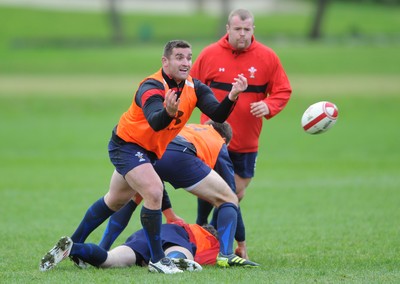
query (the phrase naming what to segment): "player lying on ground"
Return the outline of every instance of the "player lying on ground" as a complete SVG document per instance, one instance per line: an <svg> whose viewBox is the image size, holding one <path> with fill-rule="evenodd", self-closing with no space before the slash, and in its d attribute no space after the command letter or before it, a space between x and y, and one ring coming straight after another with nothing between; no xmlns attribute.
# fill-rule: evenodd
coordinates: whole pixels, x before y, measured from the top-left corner
<svg viewBox="0 0 400 284"><path fill-rule="evenodd" d="M148 266L150 258L150 249L147 243L144 230L142 229L135 232L128 238L124 244L120 245L109 251L106 250L95 244L89 243L73 243L70 237L62 237L54 247L43 257L46 261L41 263L40 270L45 271L52 269L60 262L68 257L75 257L95 267L102 268L141 266ZM219 244L216 230L210 225L203 227L196 224L188 224L178 220L176 224L163 224L161 228L161 240L163 249L166 255L172 259L179 269L186 271L201 271L203 267L199 264L210 264L214 262L219 251Z"/></svg>

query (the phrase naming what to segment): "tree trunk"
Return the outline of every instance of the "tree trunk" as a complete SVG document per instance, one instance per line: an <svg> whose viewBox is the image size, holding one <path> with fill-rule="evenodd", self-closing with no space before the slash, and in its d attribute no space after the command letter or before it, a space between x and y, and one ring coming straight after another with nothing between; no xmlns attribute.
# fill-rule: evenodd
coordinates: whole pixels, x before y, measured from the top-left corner
<svg viewBox="0 0 400 284"><path fill-rule="evenodd" d="M226 32L226 26L228 17L230 12L231 12L230 3L232 1L228 0L221 0L221 11L222 11L220 15L221 18L220 23L220 28L216 30L220 31L219 32L219 36L223 36Z"/></svg>
<svg viewBox="0 0 400 284"><path fill-rule="evenodd" d="M205 12L205 0L195 0L196 4L194 5L196 5L196 9L197 13L200 13L201 14Z"/></svg>
<svg viewBox="0 0 400 284"><path fill-rule="evenodd" d="M124 39L122 29L121 21L120 16L118 12L117 3L118 0L109 0L109 7L110 21L112 33L112 42L117 44L123 42Z"/></svg>
<svg viewBox="0 0 400 284"><path fill-rule="evenodd" d="M329 0L318 0L317 2L316 13L314 19L309 37L313 40L317 40L317 39L321 38L321 31L323 18L328 4Z"/></svg>

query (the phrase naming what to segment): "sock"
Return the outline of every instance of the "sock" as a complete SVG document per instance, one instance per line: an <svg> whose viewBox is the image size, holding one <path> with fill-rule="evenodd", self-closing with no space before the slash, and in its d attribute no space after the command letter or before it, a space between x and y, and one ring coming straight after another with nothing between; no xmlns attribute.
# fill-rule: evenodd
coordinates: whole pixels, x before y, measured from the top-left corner
<svg viewBox="0 0 400 284"><path fill-rule="evenodd" d="M239 242L245 241L245 227L241 212L240 207L238 208L237 221L237 227L235 235L235 240Z"/></svg>
<svg viewBox="0 0 400 284"><path fill-rule="evenodd" d="M137 206L137 204L131 199L126 205L116 212L112 214L110 218L105 231L99 244L100 247L108 251L116 239L126 227L131 217Z"/></svg>
<svg viewBox="0 0 400 284"><path fill-rule="evenodd" d="M245 227L243 219L241 212L240 207L238 208L237 219L237 226L235 236L235 240L239 242L245 241ZM213 215L212 220L211 218L210 224L215 228L217 229L218 228L217 224L218 216L218 208L214 208Z"/></svg>
<svg viewBox="0 0 400 284"><path fill-rule="evenodd" d="M84 243L89 234L94 230L107 219L110 215L114 213L105 203L103 197L102 197L94 203L87 211L83 219L78 227L71 237L72 241L75 243Z"/></svg>
<svg viewBox="0 0 400 284"><path fill-rule="evenodd" d="M210 225L214 226L215 229L217 229L218 212L218 208L215 207L213 211L212 220L211 218Z"/></svg>
<svg viewBox="0 0 400 284"><path fill-rule="evenodd" d="M197 201L198 201L197 214L196 224L201 225L208 224L208 217L210 213L213 208L213 205L206 201L202 199L198 198Z"/></svg>
<svg viewBox="0 0 400 284"><path fill-rule="evenodd" d="M164 186L162 202L162 205L161 210L163 211L167 209L172 208L171 202L168 194L166 189L165 188L165 184Z"/></svg>
<svg viewBox="0 0 400 284"><path fill-rule="evenodd" d="M151 257L151 261L154 263L158 262L162 258L166 256L162 248L161 240L160 235L161 231L162 217L161 209L155 210L148 209L142 206L141 213L141 223L143 227L150 250Z"/></svg>
<svg viewBox="0 0 400 284"><path fill-rule="evenodd" d="M168 253L167 256L171 258L178 258L187 259L186 255L183 253L179 251L172 251Z"/></svg>
<svg viewBox="0 0 400 284"><path fill-rule="evenodd" d="M237 223L237 207L232 203L227 203L222 204L218 209L218 213L217 228L219 238L220 246L220 253L227 255L233 254L233 248L234 236L236 231Z"/></svg>
<svg viewBox="0 0 400 284"><path fill-rule="evenodd" d="M70 256L75 256L79 258L85 262L97 267L98 267L103 263L105 262L108 256L108 255L107 251L94 244L88 243L85 244L81 243L74 243L71 249Z"/></svg>

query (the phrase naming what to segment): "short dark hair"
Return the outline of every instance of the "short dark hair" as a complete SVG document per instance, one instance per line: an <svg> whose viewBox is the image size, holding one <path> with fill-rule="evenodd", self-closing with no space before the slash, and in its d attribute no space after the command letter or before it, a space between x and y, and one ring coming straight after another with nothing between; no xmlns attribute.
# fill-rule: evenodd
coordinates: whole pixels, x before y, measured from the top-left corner
<svg viewBox="0 0 400 284"><path fill-rule="evenodd" d="M252 19L254 25L254 17L252 13L248 10L244 9L236 9L231 12L228 17L228 21L227 23L229 26L232 18L232 17L236 16L240 16L239 17L242 21L250 18L251 19Z"/></svg>
<svg viewBox="0 0 400 284"><path fill-rule="evenodd" d="M210 224L203 224L202 227L204 229L214 236L218 241L219 238L218 233L214 226Z"/></svg>
<svg viewBox="0 0 400 284"><path fill-rule="evenodd" d="M213 127L221 136L221 137L225 139L226 144L229 144L231 140L233 135L231 126L230 125L228 122L219 123L211 120L209 120L205 122L205 124L213 126Z"/></svg>
<svg viewBox="0 0 400 284"><path fill-rule="evenodd" d="M187 41L181 40L172 40L168 42L167 43L164 48L164 51L163 56L167 57L168 58L170 57L174 48L191 48L191 46Z"/></svg>

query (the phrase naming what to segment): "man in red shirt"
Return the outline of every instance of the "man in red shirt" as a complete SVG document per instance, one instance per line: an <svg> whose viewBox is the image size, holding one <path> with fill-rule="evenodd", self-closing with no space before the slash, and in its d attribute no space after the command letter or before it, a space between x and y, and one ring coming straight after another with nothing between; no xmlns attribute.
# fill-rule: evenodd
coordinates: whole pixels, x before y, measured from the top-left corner
<svg viewBox="0 0 400 284"><path fill-rule="evenodd" d="M246 189L254 175L259 144L259 139L264 118L269 119L280 113L286 105L291 95L291 86L277 54L270 48L257 41L254 36L254 16L247 10L239 9L231 12L226 26L227 34L216 42L208 46L200 53L191 70L191 76L210 86L219 102L223 99L233 80L239 74L243 74L248 80L248 87L241 95L234 110L227 120L233 130L233 138L228 148L231 159L234 165L236 188L239 200L243 199ZM199 200L198 224L206 223L211 208ZM208 120L207 116L202 113L201 118L202 123ZM247 257L246 252L236 251L243 257ZM243 242L245 237L243 234Z"/></svg>

